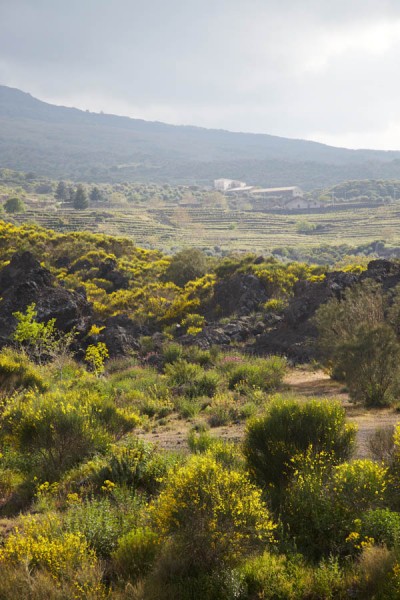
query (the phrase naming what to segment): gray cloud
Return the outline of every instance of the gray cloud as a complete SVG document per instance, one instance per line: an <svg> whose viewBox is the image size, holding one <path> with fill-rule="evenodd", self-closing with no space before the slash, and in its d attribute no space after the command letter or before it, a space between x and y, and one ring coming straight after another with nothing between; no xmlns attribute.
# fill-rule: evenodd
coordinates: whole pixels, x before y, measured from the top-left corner
<svg viewBox="0 0 400 600"><path fill-rule="evenodd" d="M151 119L311 138L343 145L399 148L400 116L397 104L400 88L397 79L400 50L400 3L396 0L279 0L147 0L69 0L68 4L57 0L0 0L0 83L17 87L49 101Z"/></svg>

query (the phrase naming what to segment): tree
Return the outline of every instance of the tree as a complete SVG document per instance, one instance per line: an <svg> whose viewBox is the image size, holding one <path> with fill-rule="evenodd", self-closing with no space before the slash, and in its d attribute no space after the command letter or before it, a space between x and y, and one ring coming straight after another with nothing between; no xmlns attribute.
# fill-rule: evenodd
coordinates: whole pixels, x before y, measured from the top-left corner
<svg viewBox="0 0 400 600"><path fill-rule="evenodd" d="M380 324L373 328L360 327L354 338L342 344L338 357L352 400L362 402L368 407L389 405L395 400L400 389L400 346L392 329L387 324Z"/></svg>
<svg viewBox="0 0 400 600"><path fill-rule="evenodd" d="M79 210L83 210L87 208L88 208L89 204L88 197L85 189L83 185L79 184L76 190L73 201L73 205L75 209Z"/></svg>
<svg viewBox="0 0 400 600"><path fill-rule="evenodd" d="M4 208L7 213L18 213L25 212L25 205L21 199L17 197L12 197L7 200L4 204Z"/></svg>
<svg viewBox="0 0 400 600"><path fill-rule="evenodd" d="M75 195L76 191L73 185L68 185L67 188L67 201L72 202L73 202Z"/></svg>
<svg viewBox="0 0 400 600"><path fill-rule="evenodd" d="M57 188L55 194L56 199L60 200L63 202L67 201L69 198L69 194L67 186L64 181L60 181L57 186Z"/></svg>
<svg viewBox="0 0 400 600"><path fill-rule="evenodd" d="M165 275L165 279L183 287L187 282L203 276L207 273L207 258L200 250L193 248L183 250L172 257L170 264L166 270Z"/></svg>
<svg viewBox="0 0 400 600"><path fill-rule="evenodd" d="M98 187L96 186L92 188L90 192L90 200L93 202L98 202L102 200L102 194Z"/></svg>
<svg viewBox="0 0 400 600"><path fill-rule="evenodd" d="M349 388L351 399L363 402L368 406L383 406L391 403L400 387L400 346L393 328L398 326L398 307L394 303L389 313L389 324L386 320L387 299L378 285L367 282L347 290L342 301L333 299L319 308L316 314L316 322L319 332L319 342L323 359L336 378L344 380Z"/></svg>

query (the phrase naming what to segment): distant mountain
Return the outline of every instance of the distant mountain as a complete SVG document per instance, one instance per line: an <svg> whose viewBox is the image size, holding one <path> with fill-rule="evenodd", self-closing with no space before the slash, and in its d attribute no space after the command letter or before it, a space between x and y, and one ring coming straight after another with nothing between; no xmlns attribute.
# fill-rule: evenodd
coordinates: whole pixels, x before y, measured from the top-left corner
<svg viewBox="0 0 400 600"><path fill-rule="evenodd" d="M239 133L188 126L177 126L106 114L91 113L73 108L52 105L41 101L22 91L0 85L0 166L55 177L63 177L77 180L106 181L132 180L177 183L209 183L216 177L229 177L260 185L275 185L296 184L308 189L329 185L348 179L386 178L400 178L400 152L388 152L372 150L351 150L303 140L297 140L262 134Z"/></svg>

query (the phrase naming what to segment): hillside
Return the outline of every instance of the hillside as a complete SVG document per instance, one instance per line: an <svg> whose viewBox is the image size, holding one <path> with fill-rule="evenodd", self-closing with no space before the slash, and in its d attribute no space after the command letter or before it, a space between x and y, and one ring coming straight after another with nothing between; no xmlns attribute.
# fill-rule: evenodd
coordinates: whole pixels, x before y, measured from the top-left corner
<svg viewBox="0 0 400 600"><path fill-rule="evenodd" d="M285 210L268 209L259 201L246 197L225 196L219 192L209 191L196 187L130 183L102 184L84 186L90 199L88 209L76 210L68 194L76 192L71 182L64 182L69 199L60 200L57 191L60 182L46 178L0 168L0 210L3 218L16 224L33 223L62 233L83 231L127 237L142 246L160 249L168 253L192 246L204 249L206 253L218 256L234 251L271 253L285 260L300 260L320 264L334 264L347 255L391 258L400 256L397 232L400 225L400 197L400 180L349 181L325 190L308 193L307 197L321 199L321 207L313 209ZM23 212L7 212L7 200L14 198L22 200ZM94 191L98 193L97 200L91 198Z"/></svg>
<svg viewBox="0 0 400 600"><path fill-rule="evenodd" d="M0 468L0 598L30 600L248 600L280 598L290 600L343 600L353 598L394 600L400 597L398 545L400 472L399 435L400 344L398 331L400 262L380 260L338 271L296 263L286 264L256 254L216 259L190 249L172 257L138 247L126 239L85 232L62 234L28 225L19 227L0 221L0 388L2 399L0 418L1 463ZM334 382L326 373L328 365L335 374ZM326 371L318 369L314 359L320 360Z"/></svg>
<svg viewBox="0 0 400 600"><path fill-rule="evenodd" d="M0 85L0 166L34 172L44 175L92 181L149 181L209 184L212 179L222 176L244 179L254 184L265 185L297 184L307 189L334 184L347 179L378 178L400 178L400 152L390 152L336 148L310 141L295 140L262 134L238 133L187 126L176 126L105 114L92 113L45 103L19 90Z"/></svg>

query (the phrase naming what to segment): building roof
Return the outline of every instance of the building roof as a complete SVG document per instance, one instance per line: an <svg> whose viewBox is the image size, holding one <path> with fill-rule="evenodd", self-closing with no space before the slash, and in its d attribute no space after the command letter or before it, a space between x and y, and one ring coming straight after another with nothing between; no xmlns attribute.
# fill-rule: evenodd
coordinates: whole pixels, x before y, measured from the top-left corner
<svg viewBox="0 0 400 600"><path fill-rule="evenodd" d="M254 189L254 186L243 186L241 187L231 188L227 190L227 193L239 191L249 191Z"/></svg>
<svg viewBox="0 0 400 600"><path fill-rule="evenodd" d="M272 193L276 192L293 191L299 189L298 186L289 186L291 187L286 187L266 188L261 188L255 189L250 193Z"/></svg>

